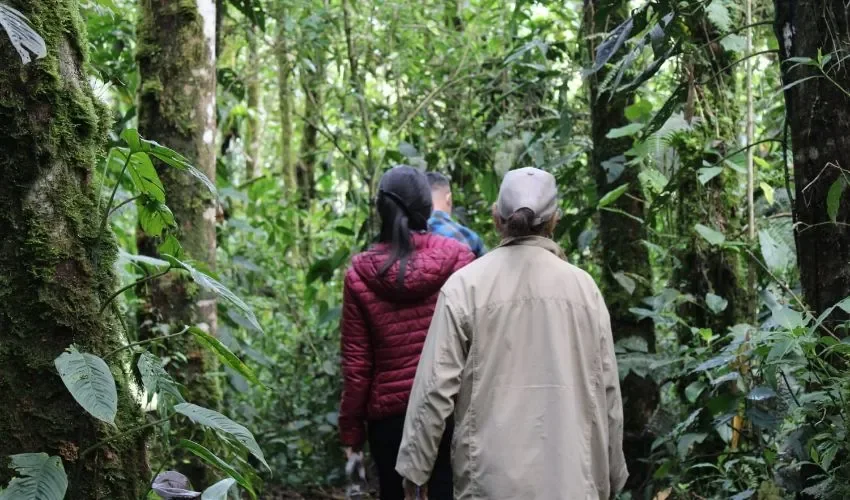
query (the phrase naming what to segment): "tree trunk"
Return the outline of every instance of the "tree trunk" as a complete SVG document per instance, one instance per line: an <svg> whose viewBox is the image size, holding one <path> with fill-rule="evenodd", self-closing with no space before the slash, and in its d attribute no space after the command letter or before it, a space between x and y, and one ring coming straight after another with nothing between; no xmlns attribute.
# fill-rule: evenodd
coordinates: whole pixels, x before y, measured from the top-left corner
<svg viewBox="0 0 850 500"><path fill-rule="evenodd" d="M286 11L282 6L278 18L278 36L276 50L278 65L279 106L281 125L281 163L285 186L290 197L294 197L297 192L297 180L292 155L292 138L293 134L292 117L292 100L290 84L292 69L292 64L290 57L288 39L289 34L286 28Z"/></svg>
<svg viewBox="0 0 850 500"><path fill-rule="evenodd" d="M260 165L260 130L258 117L260 98L260 60L258 50L258 38L261 32L255 27L251 27L248 34L249 50L249 74L247 84L247 98L248 114L247 129L244 141L244 146L246 157L246 181L254 178Z"/></svg>
<svg viewBox="0 0 850 500"><path fill-rule="evenodd" d="M618 213L602 211L599 217L600 236L602 251L602 286L611 317L612 329L616 340L632 337L643 338L651 352L655 352L654 323L648 318L641 320L628 310L637 306L642 298L651 295L652 272L647 247L642 243L646 238L645 225L637 220ZM613 207L641 220L645 211L644 198L638 176L638 166L627 166L617 178L610 181L608 171L602 166L607 162L621 162L625 160L624 154L631 146L632 138L609 139L605 136L611 129L628 125L624 110L633 98L632 94L620 92L612 94L600 91L600 83L605 80L606 72L605 67L590 79L592 153L591 166L599 197L625 184L629 185L627 192L616 201ZM649 424L660 399L658 385L650 378L643 378L631 372L621 383L626 419L624 429L624 448L630 473L627 489L639 492L649 479L651 471L645 460L650 454L654 437L649 430ZM627 3L620 0L597 0L586 3L588 24L593 33L610 31L624 20ZM623 273L636 285L633 291L626 290L615 277L615 273ZM592 37L589 46L591 55L595 52L594 42Z"/></svg>
<svg viewBox="0 0 850 500"><path fill-rule="evenodd" d="M850 169L850 88L850 68L840 61L850 44L850 26L844 1L830 0L825 2L776 0L775 34L779 43L784 85L800 82L785 92L786 109L793 149L796 226L796 243L802 288L805 300L816 316L850 294L850 226L850 201L845 193L838 206L835 224L830 218L827 200L831 186ZM832 58L825 66L832 81L826 79L816 67L785 62L789 57L806 57L817 60L819 53ZM846 319L847 315L838 310L827 323L831 328Z"/></svg>
<svg viewBox="0 0 850 500"><path fill-rule="evenodd" d="M70 482L69 498L104 499L142 497L150 478L145 449L146 433L137 433L80 458L81 451L116 432L88 415L73 399L55 370L53 361L72 343L84 351L102 355L122 345L118 319L110 306L102 314L99 310L117 287L113 270L118 250L110 230L101 231L104 204L96 191L99 181L95 179L97 157L102 154L110 123L108 109L91 93L85 63L87 46L77 0L4 0L6 4L21 11L46 41L47 57L24 66L5 33L0 34L0 174L4 180L0 189L0 371L0 392L6 402L0 410L0 462L11 454L41 452L62 457ZM113 360L112 371L117 383L119 400L116 426L124 431L144 422L138 400L131 394L124 360ZM0 467L0 484L6 485L12 471Z"/></svg>
<svg viewBox="0 0 850 500"><path fill-rule="evenodd" d="M179 152L211 179L215 180L215 0L146 0L140 3L138 59L141 79L139 95L139 130L144 137L155 140ZM216 211L213 198L203 185L186 173L158 164L157 169L167 192L167 202L178 224L177 236L187 256L212 268L215 264L215 233ZM140 294L145 300L139 315L142 336L150 336L162 324L174 331L186 325L205 325L213 335L216 329L216 302L207 294L198 292L183 275L170 275L142 287ZM186 364L174 360L170 365L172 376L185 386L193 403L212 408L219 407L221 392L217 379L209 375L218 366L213 356L190 337L179 337L165 345L166 352L185 354ZM159 239L145 234L139 229L137 234L140 253L157 257ZM197 488L203 487L206 480L198 462L193 463L183 470Z"/></svg>

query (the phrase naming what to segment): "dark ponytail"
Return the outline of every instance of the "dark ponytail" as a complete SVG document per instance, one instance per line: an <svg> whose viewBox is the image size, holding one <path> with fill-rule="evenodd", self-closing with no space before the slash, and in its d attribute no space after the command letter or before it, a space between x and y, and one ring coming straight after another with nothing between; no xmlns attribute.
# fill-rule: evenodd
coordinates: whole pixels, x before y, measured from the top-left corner
<svg viewBox="0 0 850 500"><path fill-rule="evenodd" d="M535 214L530 208L521 208L506 219L501 219L500 229L504 237L511 238L519 238L529 236L543 236L547 229L545 221L535 226L534 224Z"/></svg>
<svg viewBox="0 0 850 500"><path fill-rule="evenodd" d="M381 180L376 205L382 222L378 241L389 244L388 257L379 270L380 275L386 273L395 263L399 261L398 283L402 288L407 264L415 249L411 231L427 231L427 221L430 215L432 205L430 187L425 174L416 169L406 166L398 166L385 173Z"/></svg>

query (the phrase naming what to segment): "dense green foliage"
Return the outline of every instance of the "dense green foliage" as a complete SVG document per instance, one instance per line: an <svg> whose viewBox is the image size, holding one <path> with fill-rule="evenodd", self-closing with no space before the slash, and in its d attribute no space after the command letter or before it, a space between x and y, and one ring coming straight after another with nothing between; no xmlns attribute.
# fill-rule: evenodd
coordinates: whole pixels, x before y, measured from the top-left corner
<svg viewBox="0 0 850 500"><path fill-rule="evenodd" d="M850 298L825 305L812 300L811 274L795 248L805 230L796 219L801 194L818 181L800 173L789 138L788 91L812 79L850 97L842 45L779 59L772 4L752 1L752 22L746 20L745 6L728 0L671 2L446 0L439 2L316 0L226 0L218 2L216 179L209 179L180 153L138 136L137 99L156 90L141 82L136 62L138 13L132 0L81 0L88 30L90 84L113 114L108 153L97 160L103 201L97 219L109 223L122 250L117 267L122 282L105 306L122 316L127 345L111 352L87 352L72 345L56 359L57 374L83 409L100 422L114 425L118 398L112 371L130 370L115 354L132 351L136 391L150 417L143 427L117 429L105 443L84 443L84 455L135 432L153 429L150 462L154 470L170 470L191 455L232 481L211 486L215 491L239 487L253 497L280 488L337 487L344 479L336 427L340 386L339 331L342 275L352 255L371 243L376 226L372 202L381 172L400 162L450 175L458 217L494 246L499 244L489 216L503 174L514 167L533 166L551 171L559 181L563 217L555 234L570 260L599 279L618 322L635 330L615 332L621 379L641 390L625 393L625 411L644 411L630 456L634 476L623 498L845 498L850 496L850 439L847 428L850 394L850 343L846 335ZM181 220L167 207L192 205L157 174L163 169L212 193L217 199L215 268L185 255ZM218 298L215 336L197 325L146 324L136 316L161 282ZM223 402L214 410L192 404L193 389L175 382L194 354L161 346L166 339L188 337L222 363L200 376L223 387ZM829 183L815 190L833 241L847 242L846 170L827 158L822 168ZM33 454L12 456L11 465L20 475L0 497L43 480L60 489L57 457ZM160 236L157 258L140 255L138 234ZM156 67L157 46L145 45L146 64ZM192 423L204 426L203 442L193 441ZM639 235L635 241L617 242L617 234Z"/></svg>

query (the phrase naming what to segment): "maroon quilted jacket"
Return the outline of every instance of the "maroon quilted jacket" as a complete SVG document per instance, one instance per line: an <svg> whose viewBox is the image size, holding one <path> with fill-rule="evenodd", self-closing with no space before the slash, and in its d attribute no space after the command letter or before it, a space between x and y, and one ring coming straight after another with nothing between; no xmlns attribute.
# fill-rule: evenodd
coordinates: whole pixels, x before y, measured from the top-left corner
<svg viewBox="0 0 850 500"><path fill-rule="evenodd" d="M345 276L341 330L343 389L339 420L341 439L344 445L359 448L365 441L365 421L401 415L405 413L417 366L441 287L453 273L473 260L474 256L466 246L452 239L428 233L413 235L415 251L408 262L404 277L404 288L399 288L398 280L399 262L395 264L381 276L379 270L387 257L382 244L355 256Z"/></svg>

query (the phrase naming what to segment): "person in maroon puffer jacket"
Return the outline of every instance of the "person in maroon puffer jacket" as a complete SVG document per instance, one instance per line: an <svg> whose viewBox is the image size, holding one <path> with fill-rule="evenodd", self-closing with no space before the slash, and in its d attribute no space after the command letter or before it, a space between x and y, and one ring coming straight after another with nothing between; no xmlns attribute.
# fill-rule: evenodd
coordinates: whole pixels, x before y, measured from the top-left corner
<svg viewBox="0 0 850 500"><path fill-rule="evenodd" d="M348 457L355 453L361 453L368 436L370 451L377 467L382 500L404 499L402 479L394 469L401 441L406 409L420 356L441 287L453 273L474 260L474 254L464 245L454 240L427 232L432 205L430 187L425 174L412 167L398 166L385 173L381 179L376 203L381 222L379 242L370 249L355 256L345 276L341 330L343 389L339 419L340 435ZM449 500L453 497L450 457L451 427L445 432L429 486L430 499Z"/></svg>

